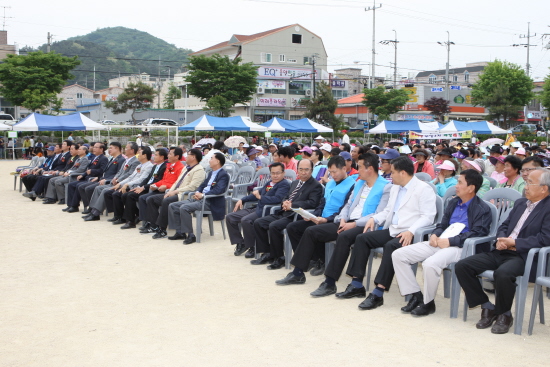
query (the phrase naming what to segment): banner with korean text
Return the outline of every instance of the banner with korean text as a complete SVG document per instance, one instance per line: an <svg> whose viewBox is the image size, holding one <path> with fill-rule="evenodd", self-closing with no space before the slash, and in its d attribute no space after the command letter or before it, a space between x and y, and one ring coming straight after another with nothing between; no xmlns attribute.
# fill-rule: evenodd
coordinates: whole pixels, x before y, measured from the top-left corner
<svg viewBox="0 0 550 367"><path fill-rule="evenodd" d="M472 131L470 130L468 131L453 132L445 133L425 133L409 132L409 140L420 139L470 139L472 136Z"/></svg>

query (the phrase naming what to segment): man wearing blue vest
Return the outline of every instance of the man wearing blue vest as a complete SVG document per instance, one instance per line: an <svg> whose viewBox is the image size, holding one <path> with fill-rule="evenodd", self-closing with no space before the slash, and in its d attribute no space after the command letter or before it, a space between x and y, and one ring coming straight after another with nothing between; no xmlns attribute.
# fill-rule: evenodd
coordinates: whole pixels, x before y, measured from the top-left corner
<svg viewBox="0 0 550 367"><path fill-rule="evenodd" d="M291 262L295 267L294 271L288 274L286 278L275 282L279 285L300 284L305 282L304 270L307 270L310 261L317 247L324 248L325 242L336 241L335 250L326 268L325 274L326 279L318 289L310 294L316 298L336 293L336 287L335 283L341 275L349 254L351 245L353 245L357 236L362 233L367 220L374 214L384 209L387 203L391 186L388 181L378 175L378 168L379 160L378 156L372 153L365 153L358 158L359 180L353 183L353 191L348 199L344 199L345 205L339 212L332 223L319 224L305 229ZM330 180L326 187L329 191ZM329 162L330 166L333 159L338 159L334 157ZM337 195L334 191L331 195Z"/></svg>

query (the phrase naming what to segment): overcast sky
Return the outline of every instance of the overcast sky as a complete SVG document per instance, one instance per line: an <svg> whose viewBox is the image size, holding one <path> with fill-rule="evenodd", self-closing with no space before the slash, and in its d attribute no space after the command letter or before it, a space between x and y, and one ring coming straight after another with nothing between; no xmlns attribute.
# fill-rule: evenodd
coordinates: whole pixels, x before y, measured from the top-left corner
<svg viewBox="0 0 550 367"><path fill-rule="evenodd" d="M179 47L198 50L229 39L232 34L251 34L296 23L317 34L323 39L329 58L327 68L330 72L339 68L359 65L367 76L371 60L372 28L372 11L366 12L365 7L373 7L373 2L350 0L257 0L159 1L145 3L125 0L95 3L86 3L64 0L57 0L46 3L41 0L7 0L3 5L12 7L6 10L6 27L9 44L38 46L46 42L47 32L54 33L54 42L73 36L86 34L99 28L123 26L147 32ZM527 35L527 22L531 23L532 44L530 56L531 75L537 82L550 73L550 51L543 46L550 44L549 0L527 0L517 3L489 0L436 1L432 0L392 0L378 2L382 7L376 10L376 65L376 75L381 76L394 73L390 67L394 53L392 46L379 44L382 40L395 38L393 30L397 31L398 47L397 65L400 75L426 70L444 69L447 57L446 48L436 43L447 41L447 31L455 45L451 46L450 67L463 67L466 63L502 59L525 66L527 59L526 47L511 47L528 41L519 35Z"/></svg>

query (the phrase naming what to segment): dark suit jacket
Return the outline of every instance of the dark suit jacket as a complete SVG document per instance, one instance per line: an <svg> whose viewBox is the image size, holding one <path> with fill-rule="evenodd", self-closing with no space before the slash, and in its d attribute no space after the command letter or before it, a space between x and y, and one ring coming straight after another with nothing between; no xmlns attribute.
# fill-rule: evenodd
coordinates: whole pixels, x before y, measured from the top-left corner
<svg viewBox="0 0 550 367"><path fill-rule="evenodd" d="M91 175L85 175L87 178L87 176L94 177L100 177L103 173L109 162L109 159L104 155L100 155L97 160L94 161L95 158L90 159L90 162L88 167L91 171Z"/></svg>
<svg viewBox="0 0 550 367"><path fill-rule="evenodd" d="M550 246L550 221L547 219L550 218L550 195L537 204L537 205L527 218L515 241L516 247L516 253L526 260L528 253L531 248L538 248ZM522 198L515 201L514 206L508 217L499 228L497 232L497 237L507 237L511 234L527 206L527 198ZM533 268L536 268L536 259L535 262Z"/></svg>
<svg viewBox="0 0 550 367"><path fill-rule="evenodd" d="M246 196L241 199L243 203L249 202L253 202L258 201L258 204L256 208L256 213L258 217L262 217L262 212L265 205L271 205L280 204L283 198L288 195L288 191L290 187L289 180L284 179L277 183L268 191L265 190L271 182L266 183L263 187L258 190L261 196L261 200L259 200L252 194Z"/></svg>
<svg viewBox="0 0 550 367"><path fill-rule="evenodd" d="M60 154L53 162L51 169L53 171L62 170L66 164L66 162L68 159L63 160L63 157L65 157L65 154L69 154L69 158L70 157L70 153L66 152L68 153L62 154Z"/></svg>
<svg viewBox="0 0 550 367"><path fill-rule="evenodd" d="M163 178L166 168L166 161L161 164L156 176L151 184L153 184L159 181ZM154 174L155 170L156 167L153 167L149 176L140 183L139 186L143 186L145 190L144 192L148 192L150 185L148 183L151 178Z"/></svg>
<svg viewBox="0 0 550 367"><path fill-rule="evenodd" d="M112 158L110 162L108 162L108 164L105 170L99 180L105 179L109 182L114 178L124 163L125 159L122 155L123 154L119 154L116 158Z"/></svg>
<svg viewBox="0 0 550 367"><path fill-rule="evenodd" d="M78 156L75 156L73 160L73 157L69 156L66 161L66 164L61 171L65 172L69 170L73 167L75 163L78 158Z"/></svg>
<svg viewBox="0 0 550 367"><path fill-rule="evenodd" d="M292 200L292 208L313 209L317 207L323 196L323 186L311 176L302 186ZM289 199L290 196L298 184L300 180L294 180L291 184L287 195L283 198L283 202ZM295 211L287 211L279 210L277 214L287 217L293 215Z"/></svg>
<svg viewBox="0 0 550 367"><path fill-rule="evenodd" d="M214 220L223 220L225 216L225 207L226 201L225 197L220 197L208 198L208 195L216 195L223 194L226 190L229 183L230 178L226 171L222 168L217 174L216 178L212 183L210 191L206 195L206 199L209 200L210 210L212 213ZM212 176L213 172L211 171L203 182L196 191L201 193L207 186L209 181Z"/></svg>

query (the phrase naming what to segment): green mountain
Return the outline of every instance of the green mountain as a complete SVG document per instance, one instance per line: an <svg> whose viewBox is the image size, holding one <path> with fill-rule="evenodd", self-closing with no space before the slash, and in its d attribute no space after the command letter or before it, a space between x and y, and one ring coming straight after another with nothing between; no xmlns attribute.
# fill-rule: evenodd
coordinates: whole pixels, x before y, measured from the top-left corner
<svg viewBox="0 0 550 367"><path fill-rule="evenodd" d="M166 77L169 71L171 75L181 71L187 60L187 56L192 50L179 48L163 40L141 31L122 27L111 27L97 30L88 34L81 36L72 37L64 41L52 43L51 50L67 56L79 56L82 63L72 73L76 77L67 83L72 84L76 82L89 88L93 88L94 65L96 72L96 90L107 88L109 79L115 78L119 75L125 75L144 72L153 75L159 75L159 56L161 61L161 76ZM39 50L46 51L46 45L42 45Z"/></svg>

